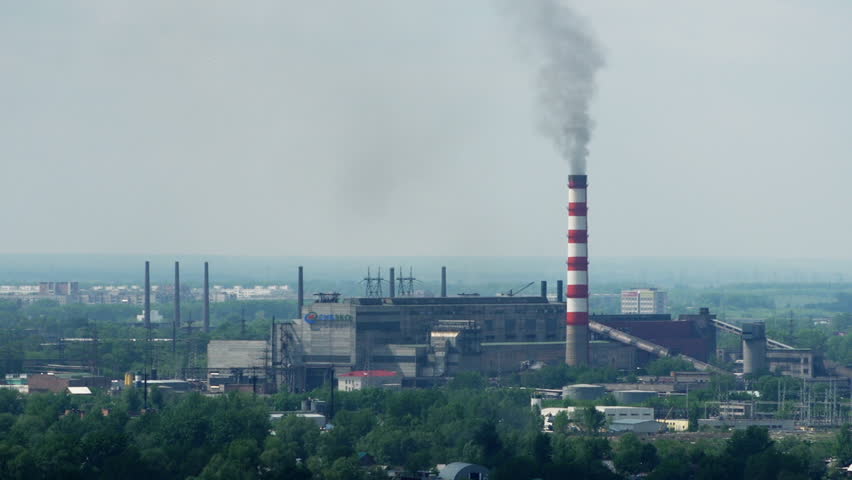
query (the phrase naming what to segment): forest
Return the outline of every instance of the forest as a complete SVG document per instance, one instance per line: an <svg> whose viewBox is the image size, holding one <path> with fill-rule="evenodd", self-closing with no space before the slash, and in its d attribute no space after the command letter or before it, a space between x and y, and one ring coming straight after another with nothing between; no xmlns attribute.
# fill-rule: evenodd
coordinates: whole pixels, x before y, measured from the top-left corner
<svg viewBox="0 0 852 480"><path fill-rule="evenodd" d="M440 389L395 391L374 389L338 393L331 425L323 429L311 420L291 415L272 421L270 411L295 409L304 395L282 393L266 397L235 393L217 396L152 392L148 411L143 411L141 391L131 388L114 397L100 393L84 397L53 394L35 394L24 397L11 390L0 390L0 478L19 479L157 478L168 479L312 479L331 480L388 478L383 465L407 471L429 471L437 465L457 461L476 463L491 468L491 479L617 479L647 473L649 479L803 479L840 478L838 466L852 463L852 432L848 426L833 434L772 438L765 429L754 427L729 434L673 434L641 439L632 433L616 437L606 436L587 408L574 421L580 428L558 428L553 432L542 432L539 411L530 408L529 392L515 388L485 388L473 378L466 378ZM825 461L833 456L837 461L828 466ZM364 463L365 453L376 462ZM325 391L312 394L328 399Z"/></svg>

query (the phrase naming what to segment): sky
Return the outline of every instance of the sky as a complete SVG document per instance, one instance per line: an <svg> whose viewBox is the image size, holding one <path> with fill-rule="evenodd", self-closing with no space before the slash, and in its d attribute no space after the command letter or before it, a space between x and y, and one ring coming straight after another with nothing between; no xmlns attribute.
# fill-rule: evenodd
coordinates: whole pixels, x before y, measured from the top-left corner
<svg viewBox="0 0 852 480"><path fill-rule="evenodd" d="M565 255L567 164L536 127L535 67L508 13L491 0L449 1L150 1L0 2L0 253L88 253L357 256ZM579 0L571 3L595 32L607 58L591 108L595 124L588 161L590 256L849 258L851 189L852 41L852 3L844 0L716 2Z"/></svg>

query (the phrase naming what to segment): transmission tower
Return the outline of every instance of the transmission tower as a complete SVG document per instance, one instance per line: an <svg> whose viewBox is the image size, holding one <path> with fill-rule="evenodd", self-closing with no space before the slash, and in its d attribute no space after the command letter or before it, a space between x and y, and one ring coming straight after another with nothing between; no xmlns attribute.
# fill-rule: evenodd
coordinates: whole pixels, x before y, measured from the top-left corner
<svg viewBox="0 0 852 480"><path fill-rule="evenodd" d="M410 267L409 271L409 275L406 277L403 272L402 267L399 267L400 275L398 279L398 296L413 296L414 292L414 283L417 279L413 275L413 267Z"/></svg>
<svg viewBox="0 0 852 480"><path fill-rule="evenodd" d="M377 276L372 278L369 266L368 268L367 276L362 280L365 285L365 297L374 297L379 298L383 297L382 288L382 282L381 271L380 267L377 271Z"/></svg>

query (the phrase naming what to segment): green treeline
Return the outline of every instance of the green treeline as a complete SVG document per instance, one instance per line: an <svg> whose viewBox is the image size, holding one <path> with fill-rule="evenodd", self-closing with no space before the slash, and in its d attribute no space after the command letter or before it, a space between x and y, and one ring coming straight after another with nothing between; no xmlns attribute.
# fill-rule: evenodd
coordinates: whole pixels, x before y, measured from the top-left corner
<svg viewBox="0 0 852 480"><path fill-rule="evenodd" d="M541 432L542 418L530 408L528 392L517 389L472 389L468 379L441 389L392 391L378 390L338 393L333 428L324 431L311 420L292 415L270 422L270 410L294 408L304 396L283 393L269 397L234 394L212 397L195 394L164 395L155 389L148 400L152 410L140 414L143 399L139 390L131 389L114 398L101 394L84 397L44 394L23 397L10 390L0 390L0 478L52 479L115 478L176 479L376 479L388 477L379 467L359 465L359 453L368 453L378 464L402 467L410 471L427 470L438 464L461 461L483 464L492 470L491 479L616 479L647 472L650 479L820 479L840 475L836 467L827 468L824 459L834 455L843 465L852 461L852 434L848 426L835 436L812 441L789 437L774 441L763 428L735 432L729 439L690 433L689 442L672 435L643 440L631 434L610 439L600 433L600 419L591 413L576 420L581 429L558 428L554 433Z"/></svg>

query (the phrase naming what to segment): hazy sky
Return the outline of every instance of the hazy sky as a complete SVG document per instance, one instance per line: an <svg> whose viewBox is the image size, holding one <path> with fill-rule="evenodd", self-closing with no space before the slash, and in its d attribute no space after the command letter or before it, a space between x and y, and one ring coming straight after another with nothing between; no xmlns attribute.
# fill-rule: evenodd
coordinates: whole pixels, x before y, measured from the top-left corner
<svg viewBox="0 0 852 480"><path fill-rule="evenodd" d="M149 1L25 2L1 0L0 17L0 252L182 253L252 255L562 255L565 249L566 164L536 128L534 70L519 44L512 23L492 1ZM573 2L596 31L607 57L593 109L596 124L589 155L590 253L594 256L703 256L850 257L852 188L852 53L852 1L586 1Z"/></svg>

